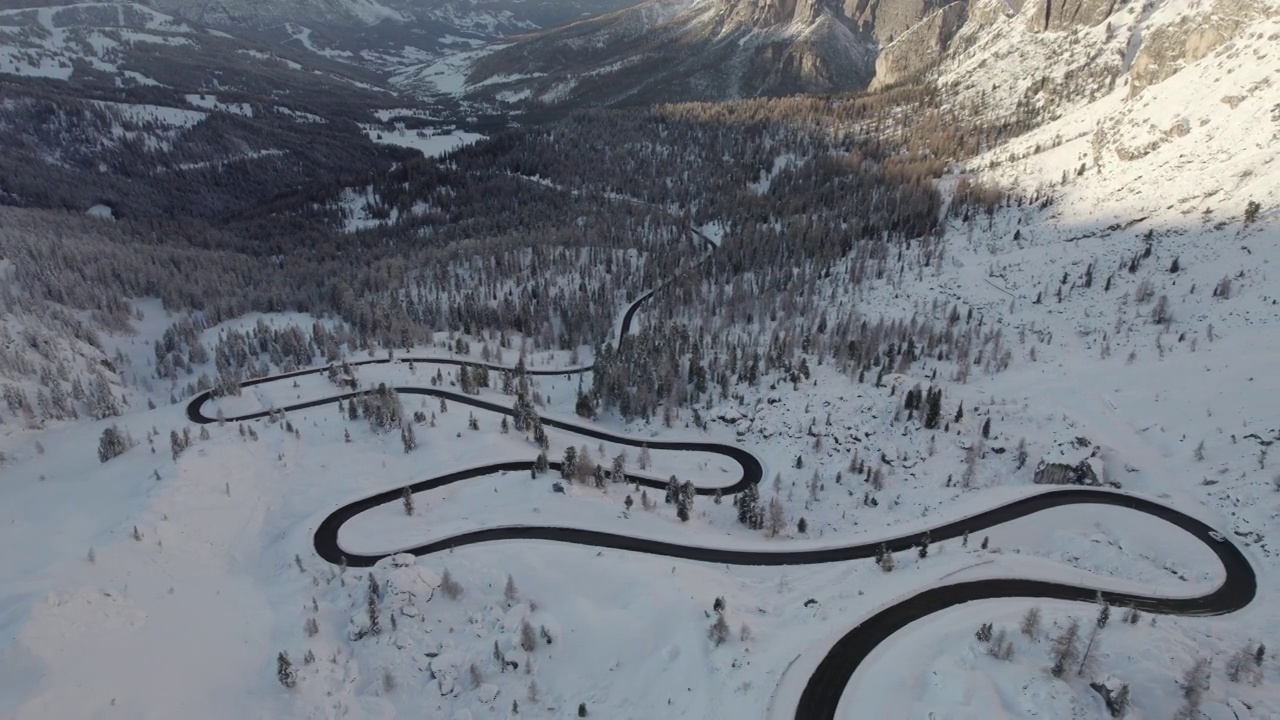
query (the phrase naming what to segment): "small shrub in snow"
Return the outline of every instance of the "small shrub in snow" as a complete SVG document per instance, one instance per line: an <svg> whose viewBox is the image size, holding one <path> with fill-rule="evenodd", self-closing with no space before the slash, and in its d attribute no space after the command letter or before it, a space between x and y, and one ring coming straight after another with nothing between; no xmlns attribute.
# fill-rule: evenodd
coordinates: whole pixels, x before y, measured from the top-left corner
<svg viewBox="0 0 1280 720"><path fill-rule="evenodd" d="M476 664L472 663L468 669L469 682L473 690L477 689L484 683L484 677L481 671Z"/></svg>
<svg viewBox="0 0 1280 720"><path fill-rule="evenodd" d="M585 703L580 703L578 707L577 717L584 718L588 716L588 712Z"/></svg>
<svg viewBox="0 0 1280 720"><path fill-rule="evenodd" d="M1255 200L1250 200L1246 205L1246 206L1243 218L1244 225L1247 226L1255 222L1261 209L1260 203Z"/></svg>
<svg viewBox="0 0 1280 720"><path fill-rule="evenodd" d="M739 633L739 641L746 642L752 639L752 629L745 623L743 623L740 628Z"/></svg>
<svg viewBox="0 0 1280 720"><path fill-rule="evenodd" d="M315 618L308 618L304 624L304 630L309 637L314 637L319 631L318 624Z"/></svg>
<svg viewBox="0 0 1280 720"><path fill-rule="evenodd" d="M975 634L976 639L984 643L989 643L993 637L993 624L989 622L981 625Z"/></svg>

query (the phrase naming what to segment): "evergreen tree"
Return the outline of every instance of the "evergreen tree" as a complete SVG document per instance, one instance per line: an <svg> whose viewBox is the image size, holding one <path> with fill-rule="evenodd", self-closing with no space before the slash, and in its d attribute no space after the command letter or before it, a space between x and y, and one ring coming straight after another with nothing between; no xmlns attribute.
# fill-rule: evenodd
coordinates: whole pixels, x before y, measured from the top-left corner
<svg viewBox="0 0 1280 720"><path fill-rule="evenodd" d="M297 680L297 674L286 652L282 651L278 654L277 663L277 677L279 681L284 687L289 688L295 687Z"/></svg>
<svg viewBox="0 0 1280 720"><path fill-rule="evenodd" d="M1078 639L1079 633L1079 622L1073 618L1068 626L1054 638L1051 650L1051 655L1053 662L1050 673L1056 678L1062 678L1067 674L1079 655Z"/></svg>
<svg viewBox="0 0 1280 720"><path fill-rule="evenodd" d="M763 514L758 487L754 484L749 484L737 497L738 518L739 522L752 529L757 530L763 528Z"/></svg>
<svg viewBox="0 0 1280 720"><path fill-rule="evenodd" d="M126 452L133 444L132 440L127 433L115 425L103 429L99 442L98 455L100 462L104 463Z"/></svg>
<svg viewBox="0 0 1280 720"><path fill-rule="evenodd" d="M768 508L767 527L768 532L771 537L775 537L786 527L786 515L780 499L776 494L770 501Z"/></svg>
<svg viewBox="0 0 1280 720"><path fill-rule="evenodd" d="M402 499L406 516L412 516L414 513L414 503L412 493L409 487L405 487L402 494Z"/></svg>
<svg viewBox="0 0 1280 720"><path fill-rule="evenodd" d="M941 409L942 392L940 388L931 388L927 394L925 419L924 426L927 429L936 429L939 425Z"/></svg>
<svg viewBox="0 0 1280 720"><path fill-rule="evenodd" d="M718 647L724 643L728 637L730 632L729 627L724 617L723 613L716 613L716 619L710 628L708 635L714 646Z"/></svg>
<svg viewBox="0 0 1280 720"><path fill-rule="evenodd" d="M565 449L561 466L561 472L562 478L572 481L577 474L578 470L578 452L575 447L570 446Z"/></svg>

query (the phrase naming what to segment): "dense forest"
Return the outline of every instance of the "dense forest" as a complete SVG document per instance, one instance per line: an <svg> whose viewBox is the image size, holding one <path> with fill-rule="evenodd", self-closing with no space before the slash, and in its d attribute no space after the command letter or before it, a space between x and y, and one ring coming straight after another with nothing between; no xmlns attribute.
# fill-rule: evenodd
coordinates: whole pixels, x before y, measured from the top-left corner
<svg viewBox="0 0 1280 720"><path fill-rule="evenodd" d="M157 353L152 376L170 382L176 398L213 385L225 388L270 366L292 367L336 359L352 351L425 345L440 331L470 336L518 333L529 350L595 347L600 360L589 402L632 416L707 398L709 390L777 371L796 381L810 362L830 362L863 381L926 357L1001 365L1001 336L951 307L921 306L911 321L884 321L820 295L817 288L839 281L848 299L864 284L924 273L944 259L938 231L944 215L969 216L1014 200L997 189L963 186L946 209L933 183L952 158L983 150L1031 120L1015 116L990 125L965 124L930 91L909 88L875 96L843 99L763 99L725 105L684 104L639 111L588 110L542 125L511 129L435 160L369 153L361 145L339 150L341 133L279 120L281 135L254 134L257 153L294 142L318 144L298 163L292 149L245 174L210 161L235 144L237 119L223 117L165 137L98 102L47 106L37 96L4 105L0 121L29 128L19 144L0 157L11 164L59 145L69 168L110 161L113 176L151 175L189 163L173 183L128 182L122 205L139 208L112 222L63 211L0 208L0 249L25 297L91 313L102 328L123 329L131 322L129 298L158 297L170 309L187 314ZM199 347L195 331L250 312L290 310L341 320L335 335L305 327L286 349L278 339L257 340L254 353ZM638 334L618 347L606 347L620 308L647 290L663 287L640 314ZM79 152L76 141L113 126L150 139ZM66 208L63 199L25 189L21 205ZM202 360L217 356L216 375L194 376ZM271 129L278 122L264 113L242 121Z"/></svg>

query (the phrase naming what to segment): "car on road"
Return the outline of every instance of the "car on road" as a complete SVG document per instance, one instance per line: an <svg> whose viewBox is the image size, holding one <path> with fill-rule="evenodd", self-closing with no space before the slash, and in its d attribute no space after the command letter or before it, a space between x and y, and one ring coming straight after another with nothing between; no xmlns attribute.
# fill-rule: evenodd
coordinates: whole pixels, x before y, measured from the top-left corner
<svg viewBox="0 0 1280 720"><path fill-rule="evenodd" d="M1210 531L1209 534L1210 537L1217 542L1221 543L1226 541L1224 536L1220 533L1216 531Z"/></svg>

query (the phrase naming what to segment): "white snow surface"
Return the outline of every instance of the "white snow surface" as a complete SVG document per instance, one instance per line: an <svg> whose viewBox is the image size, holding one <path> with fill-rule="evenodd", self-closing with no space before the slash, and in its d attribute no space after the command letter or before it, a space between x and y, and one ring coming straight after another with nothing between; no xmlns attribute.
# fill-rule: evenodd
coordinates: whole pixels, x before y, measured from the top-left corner
<svg viewBox="0 0 1280 720"><path fill-rule="evenodd" d="M1241 547L1259 573L1259 597L1242 612L1215 618L1144 617L1128 625L1117 608L1091 653L1095 668L1057 680L1048 673L1050 637L1073 617L1088 635L1096 606L1020 599L972 602L913 623L876 649L845 691L840 718L1107 718L1090 680L1116 677L1132 687L1130 718L1169 718L1181 700L1177 679L1197 656L1215 660L1203 716L1259 720L1280 717L1280 670L1269 653L1262 683L1232 683L1222 673L1231 653L1251 642L1280 647L1277 460L1262 452L1280 437L1280 281L1280 187L1275 44L1280 20L1271 19L1132 98L1126 88L1065 110L1062 118L954 170L1009 187L1054 190L1053 204L1014 206L947 228L945 261L921 278L886 279L853 297L835 280L814 286L835 313L855 305L902 319L935 300L968 308L1003 335L1013 355L1009 369L993 375L977 365L967 383L945 379L947 416L963 401L966 417L933 434L896 415L903 392L929 377L889 374L880 388L814 365L814 384L751 387L712 410L710 429L600 420L598 425L634 436L740 443L759 455L767 468L762 494L785 502L789 527L774 539L738 526L732 505L699 498L687 524L654 492L657 509L623 511L624 486L551 488L553 478L498 474L416 496L413 517L393 503L354 519L339 539L349 549L389 552L478 527L549 523L719 547L801 548L866 542L940 524L1035 492L1033 466L1071 436L1091 439L1105 479L1201 518ZM164 439L187 426L182 405L166 406L167 392L130 388L124 417L30 428L17 421L0 425L0 542L12 550L0 556L0 717L502 717L516 700L524 717L573 717L580 702L597 718L787 718L809 673L836 638L881 608L933 585L987 577L1029 577L1174 596L1198 595L1221 580L1221 567L1182 532L1120 508L1059 508L1006 524L969 539L935 542L926 558L901 552L891 574L866 561L788 568L729 567L544 542L503 542L468 546L417 560L388 559L375 569L381 634L351 639L367 626L368 571L328 567L312 551L311 535L324 516L348 501L470 465L534 456L534 446L478 411L479 431L468 430L466 407L407 397L407 410L436 414L436 426L416 425L419 449L406 455L396 434L376 435L330 405L288 414L296 435L276 423L252 421L256 441L218 424L175 461ZM273 407L336 393L321 375L257 386L218 402L229 414ZM714 486L733 482L735 469L717 457L654 451L652 473ZM152 301L135 335L112 340L139 374L168 319ZM870 486L847 470L853 451L891 463L875 507L862 503ZM547 415L573 418L576 378L540 379ZM361 368L360 383L428 384L428 365ZM107 464L96 457L97 438L112 421L140 444ZM1015 650L1009 662L990 657L973 633L985 621L1005 630ZM985 419L993 422L972 488L956 484ZM712 600L724 596L732 637L718 648L707 640ZM1152 300L1135 300L1143 282L1169 301L1172 323L1152 323ZM286 691L276 680L276 655L284 649L296 666L298 685ZM598 443L553 430L552 456L571 442L599 458ZM518 645L525 620L554 638L527 652ZM1017 625L1032 606L1044 610L1040 631L1024 637ZM1121 263L1142 250L1149 229L1154 250L1133 275ZM446 568L466 591L452 600L440 588ZM1017 469L1010 452L1023 438L1032 461ZM1224 276L1233 280L1229 298L1211 293ZM568 363L564 354L534 358L538 366ZM1262 208L1252 224L1242 222L1249 201ZM494 647L520 669L502 673ZM1096 264L1092 289L1079 281L1089 263ZM520 589L510 601L502 593L509 574ZM814 500L805 484L816 470L820 483ZM274 323L312 321L295 315L268 317Z"/></svg>

